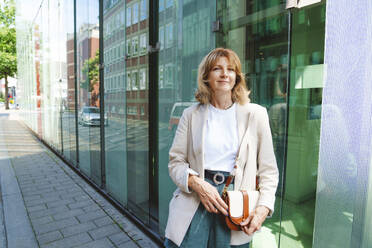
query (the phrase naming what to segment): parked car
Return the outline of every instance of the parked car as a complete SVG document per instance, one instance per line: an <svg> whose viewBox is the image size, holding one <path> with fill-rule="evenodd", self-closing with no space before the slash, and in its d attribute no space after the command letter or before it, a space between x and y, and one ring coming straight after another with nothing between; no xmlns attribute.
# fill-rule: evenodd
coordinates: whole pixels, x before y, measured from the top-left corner
<svg viewBox="0 0 372 248"><path fill-rule="evenodd" d="M79 114L78 119L78 123L84 126L86 125L93 126L99 126L100 124L100 110L98 107L86 106L87 107L83 107ZM105 113L104 120L104 124L107 125L108 125L108 121L107 116Z"/></svg>
<svg viewBox="0 0 372 248"><path fill-rule="evenodd" d="M176 129L183 112L185 109L194 104L196 103L194 102L176 102L178 103L174 103L174 104L171 111L169 123L168 129L171 131L175 131Z"/></svg>

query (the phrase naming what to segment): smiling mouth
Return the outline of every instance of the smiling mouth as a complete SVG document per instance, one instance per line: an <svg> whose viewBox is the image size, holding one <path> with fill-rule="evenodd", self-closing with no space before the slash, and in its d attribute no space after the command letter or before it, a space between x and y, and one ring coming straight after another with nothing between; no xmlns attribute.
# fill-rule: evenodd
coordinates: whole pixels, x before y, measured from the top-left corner
<svg viewBox="0 0 372 248"><path fill-rule="evenodd" d="M218 81L216 82L223 83L230 83L227 81Z"/></svg>

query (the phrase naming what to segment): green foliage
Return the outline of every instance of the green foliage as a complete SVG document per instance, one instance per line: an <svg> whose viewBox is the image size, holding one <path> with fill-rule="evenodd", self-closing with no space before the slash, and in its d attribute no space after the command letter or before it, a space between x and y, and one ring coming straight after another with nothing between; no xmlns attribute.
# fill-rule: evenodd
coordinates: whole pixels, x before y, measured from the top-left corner
<svg viewBox="0 0 372 248"><path fill-rule="evenodd" d="M85 75L86 79L80 83L80 88L82 88L87 89L89 84L89 91L90 93L93 89L93 85L98 81L99 81L99 50L97 50L95 57L89 59L85 61L84 65L82 69L82 74Z"/></svg>
<svg viewBox="0 0 372 248"><path fill-rule="evenodd" d="M5 91L7 96L8 90L8 84L7 77L16 75L17 69L16 44L15 16L15 5L14 0L4 0L0 2L0 78L5 78ZM9 108L8 98L6 96L6 109L10 109Z"/></svg>
<svg viewBox="0 0 372 248"><path fill-rule="evenodd" d="M0 78L2 78L15 75L17 71L16 44L15 16L15 5L14 0L5 0L0 3Z"/></svg>

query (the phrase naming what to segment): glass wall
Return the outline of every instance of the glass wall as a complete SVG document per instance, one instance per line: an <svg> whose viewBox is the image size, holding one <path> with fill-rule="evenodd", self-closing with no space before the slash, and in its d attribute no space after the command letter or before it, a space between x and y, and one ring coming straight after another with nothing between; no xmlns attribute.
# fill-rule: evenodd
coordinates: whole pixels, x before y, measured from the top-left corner
<svg viewBox="0 0 372 248"><path fill-rule="evenodd" d="M283 201L281 244L288 246L305 247L312 247L317 178L321 113L322 99L325 27L325 3L315 5L299 10L293 11L292 22L290 74L288 128L288 140L285 183L285 193Z"/></svg>
<svg viewBox="0 0 372 248"><path fill-rule="evenodd" d="M275 210L273 217L266 220L261 232L253 237L253 248L262 247L277 247L279 242L281 227L281 208L283 196L283 177L285 161L286 122L287 116L287 91L288 49L289 15L282 1L243 1L237 0L235 1L221 1L218 7L219 16L222 21L222 31L218 36L218 46L228 47L234 50L239 56L242 63L242 67L246 75L246 79L250 93L251 102L259 104L267 109L269 116L275 153L279 170L279 182Z"/></svg>
<svg viewBox="0 0 372 248"><path fill-rule="evenodd" d="M105 126L105 163L106 183L107 191L123 205L127 207L127 179L126 126L127 121L126 102L126 86L127 82L126 75L126 50L125 43L126 39L125 16L125 1L117 2L106 0L103 4L104 8L103 13L103 32L104 70L104 106L105 118L107 118L107 122Z"/></svg>
<svg viewBox="0 0 372 248"><path fill-rule="evenodd" d="M65 54L60 56L65 56L66 60L66 65L61 67L62 75L61 81L63 88L63 92L60 107L62 123L62 136L63 154L67 160L76 166L77 162L77 158L76 154L77 150L76 145L76 130L75 113L76 115L75 106L75 65L74 34L74 0L68 0L62 3L61 2L64 17L59 21L62 23L59 36L60 44L65 47Z"/></svg>
<svg viewBox="0 0 372 248"><path fill-rule="evenodd" d="M291 26L289 26L289 13L282 1L240 1L220 1L217 9L224 30L218 35L218 45L231 48L238 53L246 74L251 101L266 107L269 115L275 153L280 175L274 216L266 221L261 233L254 236L253 247L277 247L280 242L280 247L311 247L312 243L318 156L319 149L320 119L322 96L323 64L324 48L325 4L313 5L304 9L291 10L292 15ZM290 32L291 41L287 40ZM290 53L290 61L287 59Z"/></svg>
<svg viewBox="0 0 372 248"><path fill-rule="evenodd" d="M93 1L83 0L76 2L76 52L77 62L76 66L77 74L77 90L78 100L77 104L78 118L79 155L79 166L83 173L90 177L96 184L101 185L101 149L100 144L101 140L100 125L100 94L99 90L100 86L99 67L99 1Z"/></svg>
<svg viewBox="0 0 372 248"><path fill-rule="evenodd" d="M256 234L253 240L253 248L266 247L311 247L313 243L315 206L318 174L318 161L324 67L325 1L299 9L285 10L285 0L231 0L227 1L159 0L156 4L147 0L44 0L40 8L30 1L18 0L17 37L20 106L25 123L75 167L126 210L137 217L143 225L163 237L168 214L168 204L176 187L168 175L169 150L183 110L195 103L194 94L197 87L197 68L202 58L215 47L227 47L235 50L241 59L252 102L262 105L268 112L280 177L274 216L266 221L260 233ZM155 139L148 134L157 134L155 157L150 146ZM156 37L158 44L150 49L149 40ZM149 82L154 83L158 92L149 92ZM155 63L148 64L154 58L158 58ZM153 73L158 76L150 79Z"/></svg>
<svg viewBox="0 0 372 248"><path fill-rule="evenodd" d="M172 143L176 128L179 120L182 114L183 110L195 103L194 94L197 87L197 72L198 66L201 60L209 51L215 47L215 34L211 31L212 23L216 18L214 1L200 1L192 0L184 1L160 0L158 16L159 20L159 40L160 44L158 74L159 102L159 139L158 143L159 151L159 226L160 232L163 236L168 215L168 205L171 198L172 194L176 187L169 177L168 173L169 149Z"/></svg>
<svg viewBox="0 0 372 248"><path fill-rule="evenodd" d="M148 16L148 0L133 0L126 3L126 22L125 26L126 38L126 65L126 141L127 168L128 180L127 186L128 190L128 208L132 211L143 221L148 224L149 222L149 155L149 116L148 109L149 103L148 78L148 62L147 45L149 25Z"/></svg>

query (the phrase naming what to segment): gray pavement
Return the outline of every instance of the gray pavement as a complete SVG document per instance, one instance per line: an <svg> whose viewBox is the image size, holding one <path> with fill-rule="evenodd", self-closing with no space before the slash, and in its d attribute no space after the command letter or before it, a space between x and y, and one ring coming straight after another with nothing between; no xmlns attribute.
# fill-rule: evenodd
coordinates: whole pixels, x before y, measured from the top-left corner
<svg viewBox="0 0 372 248"><path fill-rule="evenodd" d="M31 133L18 118L18 110L6 111L0 108L0 247L19 248L48 247L87 247L91 248L96 247L159 247L118 211L114 207L53 153L34 137Z"/></svg>

